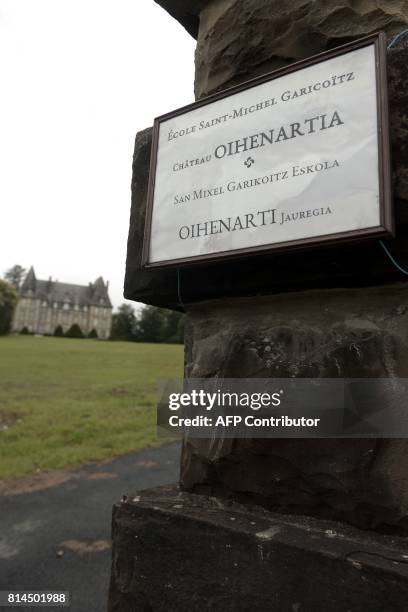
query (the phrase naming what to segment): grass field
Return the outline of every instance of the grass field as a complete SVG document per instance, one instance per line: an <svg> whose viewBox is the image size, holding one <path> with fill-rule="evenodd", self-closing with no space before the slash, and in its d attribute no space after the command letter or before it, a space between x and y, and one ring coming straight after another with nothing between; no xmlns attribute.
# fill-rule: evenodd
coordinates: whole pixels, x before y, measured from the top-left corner
<svg viewBox="0 0 408 612"><path fill-rule="evenodd" d="M0 479L10 478L40 471L78 465L84 462L111 457L158 443L155 427L156 382L158 378L182 376L183 350L182 345L163 345L40 337L9 336L0 338Z"/></svg>

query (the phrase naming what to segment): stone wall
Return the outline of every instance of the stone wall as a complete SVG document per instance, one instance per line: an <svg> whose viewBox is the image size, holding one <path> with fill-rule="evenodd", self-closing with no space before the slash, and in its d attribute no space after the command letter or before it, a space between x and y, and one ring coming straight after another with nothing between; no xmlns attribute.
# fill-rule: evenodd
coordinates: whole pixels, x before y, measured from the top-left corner
<svg viewBox="0 0 408 612"><path fill-rule="evenodd" d="M404 0L336 0L332 1L294 0L283 2L279 0L212 0L201 10L196 55L196 76L195 85L196 97L200 98L211 93L318 53L383 29L390 37L405 28L408 20L408 2Z"/></svg>
<svg viewBox="0 0 408 612"><path fill-rule="evenodd" d="M189 307L187 315L185 369L185 376L193 378L238 378L243 377L266 378L380 378L408 376L408 285L402 284L368 289L312 291L258 298L213 301ZM259 504L273 510L308 514L350 522L364 528L408 530L408 441L312 439L204 440L186 439L184 445L181 468L181 484L184 489L194 492L218 495L253 504Z"/></svg>

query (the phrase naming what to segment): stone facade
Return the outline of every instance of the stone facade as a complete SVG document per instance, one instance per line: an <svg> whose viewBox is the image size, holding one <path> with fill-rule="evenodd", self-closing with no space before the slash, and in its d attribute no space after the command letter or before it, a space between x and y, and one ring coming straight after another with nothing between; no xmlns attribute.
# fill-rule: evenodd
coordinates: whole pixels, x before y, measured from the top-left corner
<svg viewBox="0 0 408 612"><path fill-rule="evenodd" d="M207 2L200 14L199 27L197 39L195 92L197 99L243 81L381 30L391 37L406 28L408 13L408 3L404 0L339 0L327 2L312 0L292 0L286 3L279 0L214 0Z"/></svg>
<svg viewBox="0 0 408 612"><path fill-rule="evenodd" d="M197 99L248 79L340 45L368 34L382 30L390 37L406 28L408 13L408 0L339 0L327 2L312 0L291 0L287 3L280 0L154 0L180 22L193 37L197 39L195 89Z"/></svg>
<svg viewBox="0 0 408 612"><path fill-rule="evenodd" d="M406 282L381 287L310 291L264 297L214 301L188 306L186 328L185 377L190 378L402 378L408 377L408 288ZM311 515L348 522L363 528L388 529L391 524L396 531L408 534L408 499L407 472L408 440L346 439L188 439L184 441L181 468L181 486L192 492L220 496L262 506L275 511Z"/></svg>
<svg viewBox="0 0 408 612"><path fill-rule="evenodd" d="M31 333L42 334L54 334L56 328L60 325L64 333L74 324L77 324L86 336L94 329L100 339L108 339L110 335L112 314L112 306L108 293L108 286L100 276L95 282L85 286L37 279L32 267L28 273L19 291L19 297L13 318L12 331L19 333L25 328Z"/></svg>

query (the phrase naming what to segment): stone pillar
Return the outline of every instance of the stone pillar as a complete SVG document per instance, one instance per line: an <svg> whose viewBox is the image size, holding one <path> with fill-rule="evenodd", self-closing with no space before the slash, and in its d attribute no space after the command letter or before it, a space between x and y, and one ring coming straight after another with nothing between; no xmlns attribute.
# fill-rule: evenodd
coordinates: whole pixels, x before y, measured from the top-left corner
<svg viewBox="0 0 408 612"><path fill-rule="evenodd" d="M211 585L203 596L202 571L209 571L219 541L228 549L237 534L245 533L244 520L255 526L259 518L249 519L252 513L264 512L263 518L274 523L258 533L254 542L268 579L279 574L283 555L279 536L282 520L294 525L313 524L305 538L307 550L314 550L315 537L334 537L340 528L324 522L332 519L366 529L402 535L408 534L408 440L267 439L263 440L183 440L180 477L181 493L176 490L135 496L115 508L113 526L114 543L110 610L229 610L248 609L246 601L254 602L264 585L232 588L236 568L247 562L246 546L253 541L244 536L219 576L213 576ZM151 129L137 134L133 164L132 201L124 297L167 308L186 309L185 377L227 377L406 377L408 372L408 287L405 278L390 264L379 245L374 242L257 257L249 260L202 264L179 270L142 269L141 261L151 141ZM408 3L402 0L342 0L330 2L299 0L155 0L197 38L195 91L197 99L258 75L382 29L390 37L408 27ZM408 265L408 150L406 146L407 118L408 46L403 40L388 53L394 196L397 232L391 243L394 256ZM315 595L301 601L304 584L295 600L281 598L291 578L295 586L310 562L315 576L324 571L316 561L306 560L299 551L299 539L294 537L288 545L300 571L291 566L271 593L253 608L259 610L320 609ZM350 597L327 591L327 604L340 612L367 609L371 589L367 575L355 583L350 576L342 583L352 589ZM391 550L383 554L376 543L371 551L372 537L360 532L351 538L365 558L395 559ZM341 551L339 565L324 574L328 584L337 585L339 568L355 562L353 552ZM191 553L196 562L182 565L192 581L187 583L173 560ZM191 536L184 541L176 513L187 517ZM157 577L156 561L162 576L172 573L172 579L151 589ZM158 526L167 550L164 557L152 532ZM193 551L196 533L203 533L203 551ZM236 515L225 518L226 510L241 502ZM266 557L261 540L274 541ZM240 592L234 608L229 593ZM403 597L391 609L404 610ZM400 568L401 556L391 562ZM360 561L352 568L362 569ZM307 519L292 517L303 514Z"/></svg>
<svg viewBox="0 0 408 612"><path fill-rule="evenodd" d="M285 257L274 258L285 267L290 290L273 296L244 299L221 299L187 305L186 346L186 377L382 377L405 376L408 368L408 337L405 332L408 291L405 283L388 285L378 289L356 288L346 291L335 288L296 293L298 279L285 264ZM340 519L363 527L408 529L408 447L407 441L353 440L190 440L184 441L181 465L181 485L185 490L223 496L259 504L271 509ZM195 91L197 99L250 78L382 29L391 37L408 26L408 6L402 2L353 1L323 2L309 0L213 0L205 3L200 13L196 55ZM398 199L398 220L400 225L405 222L407 199L407 160L403 142L404 122L400 87L408 74L392 50L390 82L395 169L395 194ZM320 279L322 287L345 286L329 272ZM349 254L340 251L334 259L340 267ZM320 262L306 255L311 266L321 268ZM276 288L263 287L263 293L276 294ZM363 285L356 275L350 284ZM370 275L371 264L366 260L366 273ZM353 277L353 264L345 263Z"/></svg>

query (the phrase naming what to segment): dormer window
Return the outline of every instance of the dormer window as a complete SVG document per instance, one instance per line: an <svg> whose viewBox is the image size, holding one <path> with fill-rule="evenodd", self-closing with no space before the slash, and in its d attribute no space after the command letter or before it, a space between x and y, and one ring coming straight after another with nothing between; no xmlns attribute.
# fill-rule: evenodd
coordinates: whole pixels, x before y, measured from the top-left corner
<svg viewBox="0 0 408 612"><path fill-rule="evenodd" d="M70 306L71 305L67 302L66 301L63 305L63 310L69 310Z"/></svg>

